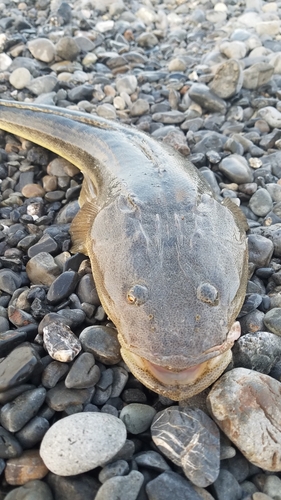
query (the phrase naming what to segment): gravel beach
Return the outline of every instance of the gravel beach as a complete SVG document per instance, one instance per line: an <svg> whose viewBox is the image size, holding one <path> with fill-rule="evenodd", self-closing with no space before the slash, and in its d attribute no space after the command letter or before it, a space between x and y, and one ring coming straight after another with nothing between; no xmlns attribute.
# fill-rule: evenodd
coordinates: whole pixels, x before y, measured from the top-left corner
<svg viewBox="0 0 281 500"><path fill-rule="evenodd" d="M122 359L115 329L102 308L91 273L90 262L84 254L71 254L70 223L79 210L78 199L83 178L77 167L44 148L0 130L0 500L249 500L281 500L281 2L256 0L237 1L195 0L81 0L70 3L58 0L11 2L3 0L0 4L0 99L55 106L80 111L135 127L177 150L197 167L211 186L218 202L230 197L241 208L248 221L249 279L245 301L239 316L242 332L233 349L233 359L226 371L214 385L192 398L176 402L148 390L129 371ZM169 315L177 317L177 304L172 302Z"/></svg>

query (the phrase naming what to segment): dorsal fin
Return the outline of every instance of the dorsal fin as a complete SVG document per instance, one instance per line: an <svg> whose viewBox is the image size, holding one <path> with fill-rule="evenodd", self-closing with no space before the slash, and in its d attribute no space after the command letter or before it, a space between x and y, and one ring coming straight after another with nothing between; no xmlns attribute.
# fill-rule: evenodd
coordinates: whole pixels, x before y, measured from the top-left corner
<svg viewBox="0 0 281 500"><path fill-rule="evenodd" d="M248 230L249 228L246 217L242 211L231 199L232 198L225 198L222 202L221 204L230 210L241 233L242 234Z"/></svg>
<svg viewBox="0 0 281 500"><path fill-rule="evenodd" d="M96 216L99 211L99 207L95 204L95 198L91 201L86 201L81 208L74 218L71 224L70 231L69 230L73 244L71 251L73 253L77 253L79 252L88 255L88 251L87 246L92 225Z"/></svg>

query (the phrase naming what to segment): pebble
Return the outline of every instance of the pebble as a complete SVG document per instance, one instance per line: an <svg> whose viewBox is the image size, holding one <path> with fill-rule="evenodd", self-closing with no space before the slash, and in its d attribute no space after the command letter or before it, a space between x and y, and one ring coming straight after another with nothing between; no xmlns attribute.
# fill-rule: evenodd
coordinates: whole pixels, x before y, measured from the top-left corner
<svg viewBox="0 0 281 500"><path fill-rule="evenodd" d="M20 90L26 87L30 82L32 78L30 71L26 68L22 67L23 68L18 68L13 71L10 75L9 80L10 83L15 89Z"/></svg>
<svg viewBox="0 0 281 500"><path fill-rule="evenodd" d="M201 83L197 83L192 85L188 93L189 97L195 102L208 111L214 112L218 112L224 114L226 111L226 102L210 90L208 86Z"/></svg>
<svg viewBox="0 0 281 500"><path fill-rule="evenodd" d="M213 79L209 85L209 87L216 95L222 99L228 99L234 96L241 90L243 81L243 77L242 68L240 63L234 59L221 63L216 70L215 74Z"/></svg>
<svg viewBox="0 0 281 500"><path fill-rule="evenodd" d="M48 471L41 458L40 458L38 450L25 450L21 456L16 458L12 458L7 461L5 471L5 479L8 484L18 486L23 485L31 481L43 479L47 475Z"/></svg>
<svg viewBox="0 0 281 500"><path fill-rule="evenodd" d="M78 274L74 271L69 270L64 272L53 281L48 291L47 296L47 300L50 304L54 305L60 303L64 299L70 296L74 291L79 280Z"/></svg>
<svg viewBox="0 0 281 500"><path fill-rule="evenodd" d="M118 363L121 359L120 350L120 346L117 339L117 333L115 329L105 326L89 326L82 331L79 337L79 341L80 341L84 351L89 352L93 354L97 360L109 365Z"/></svg>
<svg viewBox="0 0 281 500"><path fill-rule="evenodd" d="M249 206L253 212L255 214L258 216L263 217L267 215L273 207L273 203L270 195L266 188L259 188L251 197L250 201L249 202Z"/></svg>
<svg viewBox="0 0 281 500"><path fill-rule="evenodd" d="M24 485L14 489L8 493L5 497L6 500L25 500L29 499L34 500L53 500L52 492L47 484L42 481L38 479L34 479L29 481Z"/></svg>
<svg viewBox="0 0 281 500"><path fill-rule="evenodd" d="M203 487L208 486L214 482L219 474L220 456L220 446L219 431L214 423L201 409L180 411L177 407L170 407L157 414L151 427L152 438L154 442L160 450L166 456L175 464L182 467L185 474L195 485Z"/></svg>
<svg viewBox="0 0 281 500"><path fill-rule="evenodd" d="M170 500L172 494L176 498L184 500L202 500L202 497L197 493L193 487L192 483L188 481L181 476L171 471L167 471L158 476L146 485L146 491L149 500Z"/></svg>
<svg viewBox="0 0 281 500"><path fill-rule="evenodd" d="M281 440L279 395L281 390L281 383L266 375L243 368L236 368L226 373L214 384L207 399L211 415L222 430L250 462L257 466L269 471L279 471L281 466L280 445Z"/></svg>
<svg viewBox="0 0 281 500"><path fill-rule="evenodd" d="M56 50L54 45L49 39L45 38L37 38L39 39L34 39L30 41L29 40L28 47L29 51L30 51L34 58L40 61L47 63L51 63L53 60L55 56Z"/></svg>
<svg viewBox="0 0 281 500"><path fill-rule="evenodd" d="M75 335L67 325L64 325L60 322L52 322L43 328L43 337L45 346L48 353L52 358L58 361L67 363L71 361L78 355L81 350L81 343Z"/></svg>
<svg viewBox="0 0 281 500"><path fill-rule="evenodd" d="M45 252L40 252L33 257L29 260L26 266L26 270L28 277L33 284L36 284L50 286L52 283L60 273L59 267L56 264L53 257L49 253ZM0 277L0 288L1 286L1 275Z"/></svg>
<svg viewBox="0 0 281 500"><path fill-rule="evenodd" d="M110 478L101 486L95 498L97 500L110 500L122 498L126 498L126 500L136 500L142 485L144 478L142 472L132 470L127 476L118 476Z"/></svg>
<svg viewBox="0 0 281 500"><path fill-rule="evenodd" d="M48 430L43 439L40 448L40 455L48 469L55 474L66 476L70 476L79 474L103 465L114 457L115 454L121 449L125 442L126 436L126 429L122 421L111 415L103 413L78 413L58 421Z"/></svg>
<svg viewBox="0 0 281 500"><path fill-rule="evenodd" d="M25 345L19 346L11 352L8 355L0 364L0 391L5 391L18 385L26 381L30 378L32 374L40 365L40 359L36 352L30 343Z"/></svg>
<svg viewBox="0 0 281 500"><path fill-rule="evenodd" d="M121 410L120 414L120 418L124 423L126 427L128 432L132 434L139 434L146 431L149 428L156 413L156 410L149 406L144 404L136 403L131 403L126 406Z"/></svg>
<svg viewBox="0 0 281 500"><path fill-rule="evenodd" d="M74 362L65 380L65 384L67 388L71 388L82 389L94 386L98 382L100 378L100 371L99 367L95 364L95 360L94 356L90 353L85 352L80 355Z"/></svg>
<svg viewBox="0 0 281 500"><path fill-rule="evenodd" d="M99 482L104 483L109 479L116 476L124 476L128 474L130 469L129 470L129 465L127 461L123 460L117 460L105 466L104 466L99 474Z"/></svg>
<svg viewBox="0 0 281 500"><path fill-rule="evenodd" d="M222 173L232 182L236 182L238 184L250 183L253 182L253 174L245 158L237 154L232 154L221 160L219 164L219 168Z"/></svg>
<svg viewBox="0 0 281 500"><path fill-rule="evenodd" d="M135 91L137 87L137 80L135 76L133 75L129 75L124 77L120 77L116 82L116 88L118 93L121 94L122 92L126 92L129 95L133 94Z"/></svg>
<svg viewBox="0 0 281 500"><path fill-rule="evenodd" d="M6 429L11 432L16 432L23 428L25 424L31 420L37 413L39 409L45 401L46 391L43 387L35 389L27 390L22 394L18 396L11 402L7 403L1 408L0 413L0 421L2 426Z"/></svg>
<svg viewBox="0 0 281 500"><path fill-rule="evenodd" d="M281 352L281 338L272 333L262 331L258 331L254 333L248 333L239 338L235 343L233 349L233 362L235 367L242 367L257 371L261 373L269 374L272 368L279 359Z"/></svg>
<svg viewBox="0 0 281 500"><path fill-rule="evenodd" d="M281 308L279 307L274 307L267 312L264 317L264 323L267 328L272 332L277 335L281 335Z"/></svg>

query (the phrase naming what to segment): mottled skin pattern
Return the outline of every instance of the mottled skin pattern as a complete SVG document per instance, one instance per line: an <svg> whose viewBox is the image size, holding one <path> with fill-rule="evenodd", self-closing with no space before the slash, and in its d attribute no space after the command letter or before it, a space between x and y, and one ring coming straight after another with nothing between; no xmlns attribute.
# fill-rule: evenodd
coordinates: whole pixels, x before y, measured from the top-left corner
<svg viewBox="0 0 281 500"><path fill-rule="evenodd" d="M49 106L41 106L0 100L0 128L30 140L53 151L75 164L85 175L79 202L81 209L73 222L71 231L75 250L89 254L93 274L103 307L117 328L123 358L136 377L152 390L176 400L192 396L207 387L218 378L230 361L233 342L240 334L239 325L235 319L243 303L247 280L247 241L238 210L230 201L223 205L215 200L209 187L190 162L137 130L90 115Z"/></svg>

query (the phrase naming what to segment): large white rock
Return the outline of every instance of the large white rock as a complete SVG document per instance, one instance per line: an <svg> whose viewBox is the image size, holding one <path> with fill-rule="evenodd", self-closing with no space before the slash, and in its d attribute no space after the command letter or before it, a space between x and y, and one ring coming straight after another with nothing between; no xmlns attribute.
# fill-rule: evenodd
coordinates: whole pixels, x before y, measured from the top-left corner
<svg viewBox="0 0 281 500"><path fill-rule="evenodd" d="M48 469L55 474L63 476L76 475L90 470L103 465L114 457L124 444L126 439L126 428L123 422L115 416L109 414L85 412L72 415L62 419L55 423L46 433L42 441L40 449L40 455Z"/></svg>

